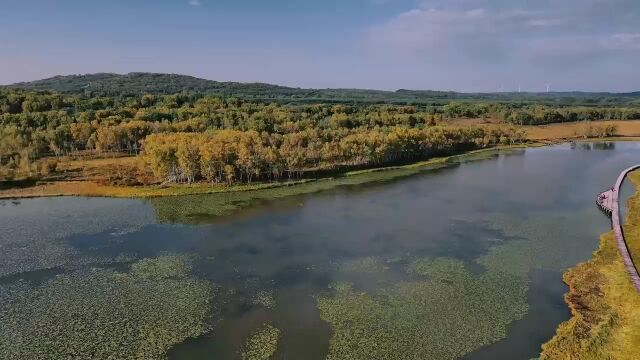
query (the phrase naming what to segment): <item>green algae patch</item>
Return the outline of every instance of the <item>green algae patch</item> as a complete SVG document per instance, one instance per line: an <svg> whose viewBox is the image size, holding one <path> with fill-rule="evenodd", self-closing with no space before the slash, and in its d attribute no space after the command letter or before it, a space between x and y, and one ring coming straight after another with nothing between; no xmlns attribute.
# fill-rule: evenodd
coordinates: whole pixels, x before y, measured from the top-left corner
<svg viewBox="0 0 640 360"><path fill-rule="evenodd" d="M492 259L489 264L485 264L487 257L479 262L486 266L499 266L521 273L525 273L531 269L538 269L554 271L562 271L589 257L592 251L573 229L580 228L595 233L601 231L602 215L591 208L584 208L570 214L548 211L530 214L527 218L517 221L504 215L494 214L488 217L487 222L489 227L501 232L506 237L518 239L523 239L523 241L510 241L504 246L494 247L489 250L489 254ZM597 246L594 240L593 247Z"/></svg>
<svg viewBox="0 0 640 360"><path fill-rule="evenodd" d="M446 258L438 258L434 259L430 258L421 258L411 262L408 268L408 272L428 277L435 280L447 280L451 278L459 278L468 277L468 273L463 263L458 261L452 261Z"/></svg>
<svg viewBox="0 0 640 360"><path fill-rule="evenodd" d="M484 345L489 344L505 337L507 324L523 317L527 310L526 296L527 284L526 278L509 272L491 270L479 275L472 275L465 268L463 263L454 259L445 258L433 259L416 259L408 268L408 272L425 277L415 281L402 281L395 285L369 293L356 291L351 283L336 283L331 286L332 294L317 297L317 305L322 319L330 325L333 332L327 359L456 359Z"/></svg>
<svg viewBox="0 0 640 360"><path fill-rule="evenodd" d="M78 199L53 198L49 199L35 199L14 205L0 200L0 278L30 272L56 268L77 266L93 262L100 263L118 261L113 259L98 258L81 252L64 239L74 237L112 232L111 236L116 239L119 234L136 231L144 226L155 222L152 210L143 206L139 201L117 199Z"/></svg>
<svg viewBox="0 0 640 360"><path fill-rule="evenodd" d="M157 258L143 260L133 264L130 272L120 272L108 269L96 268L59 275L40 286L34 287L22 281L0 287L0 359L66 359L70 358L97 359L163 359L169 348L189 338L196 337L210 330L209 322L211 303L216 295L216 290L210 283L189 277L190 262L188 257L167 255Z"/></svg>
<svg viewBox="0 0 640 360"><path fill-rule="evenodd" d="M251 299L251 303L255 305L259 305L264 307L268 309L272 309L276 307L276 303L273 290L261 290L256 293Z"/></svg>
<svg viewBox="0 0 640 360"><path fill-rule="evenodd" d="M280 330L268 324L265 324L254 332L247 340L241 352L241 358L244 360L267 360L272 358L277 349L277 345L280 335Z"/></svg>
<svg viewBox="0 0 640 360"><path fill-rule="evenodd" d="M559 326L554 337L542 347L541 360L560 359L581 359L588 360L605 359L628 360L637 359L640 352L640 296L633 287L618 250L612 230L600 238L600 246L590 261L582 263L565 273L564 280L569 286L569 292L564 296L573 317ZM630 200L627 217L624 227L625 238L630 245L640 243L640 193L636 193ZM631 180L638 186L640 177L637 173L632 173Z"/></svg>
<svg viewBox="0 0 640 360"><path fill-rule="evenodd" d="M365 257L356 259L345 262L339 265L339 271L350 273L377 273L384 272L388 268L385 263L376 257L369 256Z"/></svg>
<svg viewBox="0 0 640 360"><path fill-rule="evenodd" d="M131 265L131 274L138 278L148 280L159 280L171 278L187 278L192 270L192 257L184 255L176 256L169 255L159 258L149 258L143 259Z"/></svg>

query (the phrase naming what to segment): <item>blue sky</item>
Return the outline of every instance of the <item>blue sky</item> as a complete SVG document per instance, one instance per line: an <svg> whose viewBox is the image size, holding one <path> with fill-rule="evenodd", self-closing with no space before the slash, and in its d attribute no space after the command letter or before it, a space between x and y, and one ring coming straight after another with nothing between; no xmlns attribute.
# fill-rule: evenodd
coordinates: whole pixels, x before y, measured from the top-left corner
<svg viewBox="0 0 640 360"><path fill-rule="evenodd" d="M225 81L256 81L303 87L347 87L389 89L399 88L474 91L522 90L543 91L549 83L553 90L617 91L640 90L640 0L268 0L0 0L0 84L31 80L62 74L141 71L178 73Z"/></svg>

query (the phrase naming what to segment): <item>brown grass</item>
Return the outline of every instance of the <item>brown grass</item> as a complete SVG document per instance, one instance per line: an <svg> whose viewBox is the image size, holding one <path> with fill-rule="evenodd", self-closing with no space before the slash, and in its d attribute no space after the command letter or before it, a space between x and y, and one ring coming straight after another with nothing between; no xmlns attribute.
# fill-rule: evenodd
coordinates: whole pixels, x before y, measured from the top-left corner
<svg viewBox="0 0 640 360"><path fill-rule="evenodd" d="M571 123L559 123L546 125L526 126L516 126L525 130L529 139L535 141L550 141L554 142L566 140L576 140L583 139L581 134L586 124L582 122L575 122ZM640 138L640 120L628 120L624 121L595 121L586 123L595 127L615 124L617 128L616 134L620 139L625 138ZM480 126L488 128L496 128L510 126L495 119L457 119L448 121L447 124L458 126Z"/></svg>
<svg viewBox="0 0 640 360"><path fill-rule="evenodd" d="M574 139L580 138L581 130L585 127L585 123L564 123L535 126L522 126L527 132L528 137L533 140L551 140ZM602 126L612 124L617 127L616 135L622 137L640 137L640 121L595 121L588 123L594 126Z"/></svg>
<svg viewBox="0 0 640 360"><path fill-rule="evenodd" d="M617 248L612 230L601 237L600 248L594 253L594 258L571 269L565 274L564 279L571 289L564 297L571 310L572 318L558 327L556 336L544 345L540 359L578 359L582 360L611 359L629 360L638 358L640 351L640 296L632 285ZM630 208L624 228L627 241L638 245L640 241L640 193L637 193L629 203ZM633 173L632 178L636 186L640 185L640 173Z"/></svg>

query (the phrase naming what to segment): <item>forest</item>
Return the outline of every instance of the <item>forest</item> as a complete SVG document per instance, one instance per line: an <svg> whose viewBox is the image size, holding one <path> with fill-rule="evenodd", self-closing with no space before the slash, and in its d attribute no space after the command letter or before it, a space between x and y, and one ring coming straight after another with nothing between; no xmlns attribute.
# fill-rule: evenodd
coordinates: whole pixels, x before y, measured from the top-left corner
<svg viewBox="0 0 640 360"><path fill-rule="evenodd" d="M145 171L153 174L154 182L200 182L233 183L297 178L314 171L333 171L410 162L503 144L525 143L526 135L520 126L598 120L640 120L640 106L628 97L618 96L616 105L570 105L568 101L554 106L538 103L506 101L448 100L441 102L407 104L350 101L336 102L312 101L314 95L292 91L285 96L304 95L309 102L256 100L245 97L250 84L228 83L222 88L240 95L232 96L208 92L201 79L155 74L162 81L152 82L149 74L128 75L140 77L134 86L128 86L136 79L115 77L110 74L95 74L88 80L87 76L61 77L25 85L0 88L0 176L4 180L39 177L55 172L57 158L74 154L101 154L140 155L145 164ZM454 119L486 119L503 124L497 127L455 124ZM256 96L262 91L280 96L284 87L262 84L251 88ZM615 131L614 127L589 127L587 137L611 136ZM81 87L96 89L95 83L101 84L103 92L80 91ZM190 79L188 91L177 91L186 79ZM51 86L52 82L59 91L43 90L43 86ZM420 97L420 92L398 91ZM365 90L351 90L360 95L367 94ZM124 85L131 93L120 91Z"/></svg>
<svg viewBox="0 0 640 360"><path fill-rule="evenodd" d="M81 75L56 76L51 78L14 84L7 87L10 88L43 91L50 91L67 94L84 95L88 97L118 97L141 96L146 94L163 95L182 93L193 93L236 97L248 100L262 100L286 103L368 103L408 105L445 105L452 101L479 102L496 102L520 104L559 106L592 106L596 105L615 106L640 105L640 92L625 93L587 92L547 92L543 93L529 92L471 93L462 93L450 91L414 90L401 89L396 91L389 91L365 89L310 89L289 87L262 83L246 83L213 81L179 74L145 73L138 72L125 74L101 73Z"/></svg>

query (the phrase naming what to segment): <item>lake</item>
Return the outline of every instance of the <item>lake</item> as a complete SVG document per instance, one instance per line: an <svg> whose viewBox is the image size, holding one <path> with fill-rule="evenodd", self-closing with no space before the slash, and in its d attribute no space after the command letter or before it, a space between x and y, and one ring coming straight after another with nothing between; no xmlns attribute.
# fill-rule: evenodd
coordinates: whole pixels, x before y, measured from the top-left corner
<svg viewBox="0 0 640 360"><path fill-rule="evenodd" d="M568 290L562 281L563 271L589 258L611 223L595 206L595 195L612 186L620 171L636 163L640 157L640 144L633 142L609 143L583 143L494 152L457 160L443 167L404 169L370 173L278 190L143 200L64 197L0 201L0 354L8 358L47 358L47 354L91 354L96 358L115 352L161 358L165 351L169 359L255 359L272 357L278 359L414 359L418 358L527 359L538 356L541 345L552 337L558 324L570 318L562 295ZM634 188L625 184L624 196L632 195Z"/></svg>

